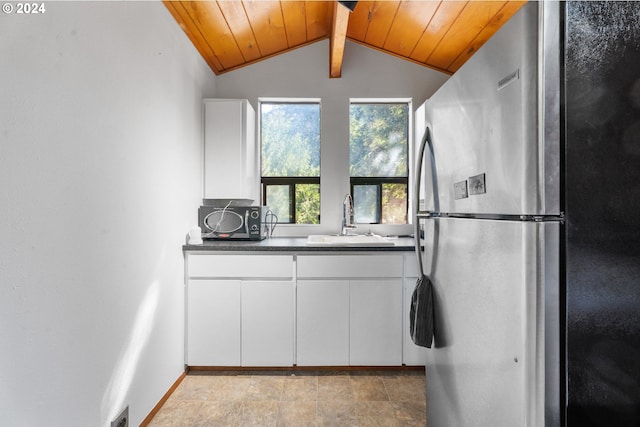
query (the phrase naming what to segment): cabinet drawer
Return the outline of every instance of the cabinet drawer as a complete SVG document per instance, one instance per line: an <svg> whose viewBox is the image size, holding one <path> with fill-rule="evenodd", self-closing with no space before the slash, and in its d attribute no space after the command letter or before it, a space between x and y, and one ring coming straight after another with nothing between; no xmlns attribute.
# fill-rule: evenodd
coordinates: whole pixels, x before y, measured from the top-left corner
<svg viewBox="0 0 640 427"><path fill-rule="evenodd" d="M402 277L403 263L402 255L341 255L334 255L298 256L297 263L297 278L369 278Z"/></svg>
<svg viewBox="0 0 640 427"><path fill-rule="evenodd" d="M187 261L188 277L193 278L235 278L239 279L246 278L293 278L293 257L290 255L233 255L189 254Z"/></svg>

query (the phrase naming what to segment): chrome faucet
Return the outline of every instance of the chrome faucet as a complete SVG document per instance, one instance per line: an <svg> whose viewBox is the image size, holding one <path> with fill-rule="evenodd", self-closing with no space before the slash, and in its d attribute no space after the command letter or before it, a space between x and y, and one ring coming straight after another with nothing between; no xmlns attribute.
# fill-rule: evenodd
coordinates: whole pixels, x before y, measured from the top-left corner
<svg viewBox="0 0 640 427"><path fill-rule="evenodd" d="M353 200L350 194L347 194L343 201L343 216L341 233L340 234L344 236L349 235L355 234L356 227L354 221Z"/></svg>

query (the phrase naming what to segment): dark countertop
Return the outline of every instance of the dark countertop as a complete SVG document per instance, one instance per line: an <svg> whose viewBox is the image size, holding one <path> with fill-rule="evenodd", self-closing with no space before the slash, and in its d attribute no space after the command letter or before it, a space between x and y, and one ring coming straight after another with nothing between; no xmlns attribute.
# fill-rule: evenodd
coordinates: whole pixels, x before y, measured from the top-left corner
<svg viewBox="0 0 640 427"><path fill-rule="evenodd" d="M197 245L184 244L183 249L184 252L206 251L227 252L306 252L368 252L415 251L413 238L409 237L405 237L391 238L395 246L310 246L306 245L307 237L274 237L258 241L205 240L203 244Z"/></svg>

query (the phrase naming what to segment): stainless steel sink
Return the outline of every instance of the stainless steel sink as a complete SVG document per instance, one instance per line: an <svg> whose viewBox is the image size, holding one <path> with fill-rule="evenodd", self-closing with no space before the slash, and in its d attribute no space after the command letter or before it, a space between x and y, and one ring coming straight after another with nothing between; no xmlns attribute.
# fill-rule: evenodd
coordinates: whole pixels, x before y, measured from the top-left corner
<svg viewBox="0 0 640 427"><path fill-rule="evenodd" d="M394 242L381 236L375 235L309 235L306 244L308 246L350 246L348 247L359 246L365 247L370 246L394 246Z"/></svg>

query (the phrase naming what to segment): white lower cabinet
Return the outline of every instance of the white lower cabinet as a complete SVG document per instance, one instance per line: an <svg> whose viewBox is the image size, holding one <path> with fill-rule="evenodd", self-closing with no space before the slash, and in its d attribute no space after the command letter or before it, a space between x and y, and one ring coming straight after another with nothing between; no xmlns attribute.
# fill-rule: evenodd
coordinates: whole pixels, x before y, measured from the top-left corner
<svg viewBox="0 0 640 427"><path fill-rule="evenodd" d="M352 254L343 253L290 255L187 253L186 363L190 366L376 366L399 366L403 364L424 364L419 348L408 342L408 300L415 279L406 278L406 260L402 254L392 253Z"/></svg>
<svg viewBox="0 0 640 427"><path fill-rule="evenodd" d="M402 279L389 279L385 280L370 279L350 281L350 365L357 365L398 366L402 364Z"/></svg>
<svg viewBox="0 0 640 427"><path fill-rule="evenodd" d="M186 264L187 284L187 301L186 364L192 366L292 366L294 362L294 299L295 291L293 255L195 254L187 254Z"/></svg>
<svg viewBox="0 0 640 427"><path fill-rule="evenodd" d="M349 366L349 282L342 280L298 280L297 285L297 365L302 366Z"/></svg>
<svg viewBox="0 0 640 427"><path fill-rule="evenodd" d="M294 281L243 281L241 297L242 320L241 331L242 353L242 366L293 366L294 359Z"/></svg>
<svg viewBox="0 0 640 427"><path fill-rule="evenodd" d="M402 291L403 260L401 255L358 255L329 255L299 255L297 261L298 293L298 307L297 358L299 366L312 365L333 366L337 365L372 366L402 365Z"/></svg>
<svg viewBox="0 0 640 427"><path fill-rule="evenodd" d="M187 336L186 363L191 366L239 366L241 361L241 344L240 340L241 322L241 311L240 298L241 282L237 280L189 280L187 295Z"/></svg>
<svg viewBox="0 0 640 427"><path fill-rule="evenodd" d="M409 366L424 366L426 362L427 353L426 355L427 348L418 346L412 342L410 331L410 316L411 298L416 284L417 278L410 278L404 280L404 299L405 311L403 332L404 342L403 363Z"/></svg>
<svg viewBox="0 0 640 427"><path fill-rule="evenodd" d="M403 359L403 363L409 366L425 366L427 354L428 348L418 346L413 343L410 334L410 317L411 299L419 274L417 263L415 255L405 255L405 266L404 293L403 338L404 344Z"/></svg>

